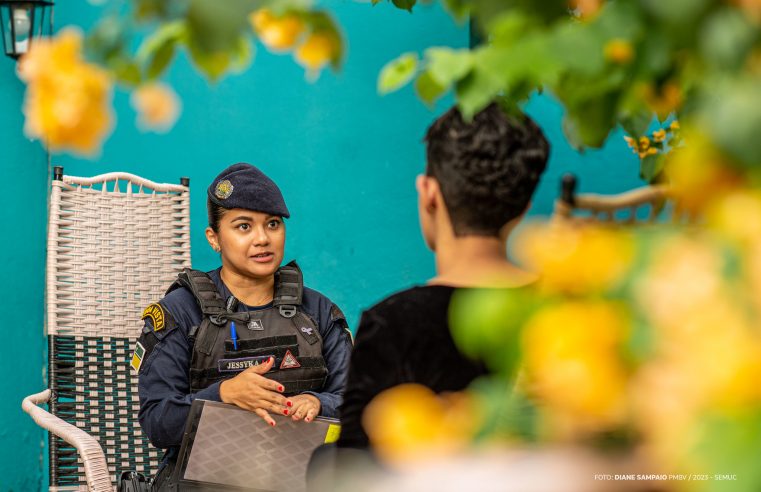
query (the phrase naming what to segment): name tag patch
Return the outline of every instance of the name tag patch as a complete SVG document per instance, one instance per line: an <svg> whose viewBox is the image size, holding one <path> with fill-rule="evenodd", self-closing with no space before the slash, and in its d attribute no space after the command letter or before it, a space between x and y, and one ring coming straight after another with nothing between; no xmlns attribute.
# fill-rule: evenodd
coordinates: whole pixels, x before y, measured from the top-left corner
<svg viewBox="0 0 761 492"><path fill-rule="evenodd" d="M260 356L230 359L220 359L218 362L218 370L221 372L240 372L250 367L257 366L266 362L270 358L275 356L268 355Z"/></svg>
<svg viewBox="0 0 761 492"><path fill-rule="evenodd" d="M263 324L261 320L259 319L253 319L248 322L247 326L249 330L262 331L264 330Z"/></svg>

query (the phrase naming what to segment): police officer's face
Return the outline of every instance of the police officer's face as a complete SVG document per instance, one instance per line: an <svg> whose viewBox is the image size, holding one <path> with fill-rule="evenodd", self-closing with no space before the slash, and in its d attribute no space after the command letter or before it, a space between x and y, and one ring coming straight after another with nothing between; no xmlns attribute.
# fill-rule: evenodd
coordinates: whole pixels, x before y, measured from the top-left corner
<svg viewBox="0 0 761 492"><path fill-rule="evenodd" d="M257 278L266 277L274 274L282 262L284 254L285 232L285 226L281 217L242 209L233 209L226 212L222 217L219 227L219 232L214 235L222 255L223 265L243 275ZM211 236L210 241L215 238Z"/></svg>

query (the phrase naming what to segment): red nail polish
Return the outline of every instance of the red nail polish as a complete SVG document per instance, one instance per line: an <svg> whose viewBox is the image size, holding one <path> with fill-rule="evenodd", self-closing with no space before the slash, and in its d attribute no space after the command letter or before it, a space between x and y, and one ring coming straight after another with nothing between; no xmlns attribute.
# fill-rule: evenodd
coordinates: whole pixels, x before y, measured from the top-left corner
<svg viewBox="0 0 761 492"><path fill-rule="evenodd" d="M274 422L270 422L270 424L271 426L275 426L275 422L273 421Z"/></svg>
<svg viewBox="0 0 761 492"><path fill-rule="evenodd" d="M287 407L292 407L293 405L294 404L290 401L287 401L286 403Z"/></svg>
<svg viewBox="0 0 761 492"><path fill-rule="evenodd" d="M288 409L284 409L283 413L285 414L283 415L288 415L289 413Z"/></svg>
<svg viewBox="0 0 761 492"><path fill-rule="evenodd" d="M283 390L284 392L284 388L283 386L279 386L278 389L278 391L282 392Z"/></svg>

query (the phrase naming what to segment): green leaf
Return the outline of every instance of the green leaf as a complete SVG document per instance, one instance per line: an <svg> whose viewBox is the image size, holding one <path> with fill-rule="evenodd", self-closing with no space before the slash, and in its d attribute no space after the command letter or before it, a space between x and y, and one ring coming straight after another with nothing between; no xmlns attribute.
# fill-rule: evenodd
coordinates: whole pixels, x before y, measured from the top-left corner
<svg viewBox="0 0 761 492"><path fill-rule="evenodd" d="M140 46L135 57L137 63L144 66L147 78L152 79L158 78L162 74L173 58L176 51L176 45L188 35L184 21L175 21L165 24L144 40Z"/></svg>
<svg viewBox="0 0 761 492"><path fill-rule="evenodd" d="M446 87L440 86L430 75L426 70L417 79L415 85L418 96L428 105L432 106L435 101L446 91Z"/></svg>
<svg viewBox="0 0 761 492"><path fill-rule="evenodd" d="M196 67L203 73L213 82L217 80L227 71L231 64L231 57L229 53L225 51L212 52L208 52L198 47L192 40L188 40L187 46L191 59Z"/></svg>
<svg viewBox="0 0 761 492"><path fill-rule="evenodd" d="M417 2L416 0L392 0L392 2L397 8L405 10L412 12L412 8L414 7Z"/></svg>
<svg viewBox="0 0 761 492"><path fill-rule="evenodd" d="M415 75L418 65L418 56L414 53L406 53L386 64L381 71L378 80L378 91L382 94L386 94L397 90L407 84Z"/></svg>
<svg viewBox="0 0 761 492"><path fill-rule="evenodd" d="M117 81L129 87L135 87L142 82L142 78L140 69L137 64L128 58L125 57L118 60L112 60L109 65Z"/></svg>
<svg viewBox="0 0 761 492"><path fill-rule="evenodd" d="M652 184L658 181L658 179L663 171L665 163L665 155L663 152L653 155L649 155L642 159L640 165L640 177L648 183Z"/></svg>
<svg viewBox="0 0 761 492"><path fill-rule="evenodd" d="M749 51L753 46L759 35L757 27L737 9L724 8L709 18L699 39L700 48L706 59L719 69L734 70L741 69Z"/></svg>
<svg viewBox="0 0 761 492"><path fill-rule="evenodd" d="M255 53L253 44L248 36L240 36L236 49L231 54L231 71L238 73L244 72L250 65L253 59Z"/></svg>
<svg viewBox="0 0 761 492"><path fill-rule="evenodd" d="M255 0L190 0L190 5L187 16L187 27L197 49L204 51L210 56L221 57L218 53L226 50L235 49L240 36L249 31L248 14L259 5Z"/></svg>
<svg viewBox="0 0 761 492"><path fill-rule="evenodd" d="M429 48L425 53L427 64L427 69L430 75L439 86L448 87L453 83L463 78L471 71L474 62L472 53L468 50L454 50L450 48Z"/></svg>
<svg viewBox="0 0 761 492"><path fill-rule="evenodd" d="M456 92L458 105L465 119L470 120L474 115L493 101L503 88L502 81L491 73L481 70L474 70L465 78L456 84Z"/></svg>
<svg viewBox="0 0 761 492"><path fill-rule="evenodd" d="M458 21L462 21L468 18L471 9L470 4L467 0L443 0L443 4L446 10Z"/></svg>
<svg viewBox="0 0 761 492"><path fill-rule="evenodd" d="M494 371L503 374L513 374L519 363L520 353L521 328L533 312L536 304L532 290L524 288L516 288L509 291L490 289L470 289L457 292L452 299L450 306L450 322L453 338L458 348L468 357L483 361Z"/></svg>

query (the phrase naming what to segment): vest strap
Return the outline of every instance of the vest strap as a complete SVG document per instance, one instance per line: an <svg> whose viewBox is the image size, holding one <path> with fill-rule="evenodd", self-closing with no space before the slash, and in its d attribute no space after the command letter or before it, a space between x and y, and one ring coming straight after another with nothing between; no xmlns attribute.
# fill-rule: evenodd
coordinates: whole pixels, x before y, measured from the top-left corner
<svg viewBox="0 0 761 492"><path fill-rule="evenodd" d="M168 290L167 293L179 287L186 287L191 292L198 303L203 314L207 316L212 316L221 314L226 312L225 301L219 293L213 280L204 272L188 268L184 268L176 280Z"/></svg>
<svg viewBox="0 0 761 492"><path fill-rule="evenodd" d="M302 304L303 286L303 274L295 261L292 261L286 265L279 268L275 275L275 291L273 299L273 305L277 307L284 306L298 306ZM289 309L280 309L280 313L285 317L292 317L295 313L295 309Z"/></svg>

